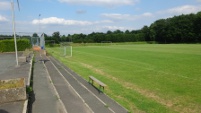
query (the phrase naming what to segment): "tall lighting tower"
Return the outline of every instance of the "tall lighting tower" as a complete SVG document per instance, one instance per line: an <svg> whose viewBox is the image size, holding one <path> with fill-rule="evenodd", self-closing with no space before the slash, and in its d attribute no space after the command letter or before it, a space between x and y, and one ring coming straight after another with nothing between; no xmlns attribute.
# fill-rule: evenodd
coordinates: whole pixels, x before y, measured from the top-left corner
<svg viewBox="0 0 201 113"><path fill-rule="evenodd" d="M16 34L15 21L15 17L14 6L14 2L15 1L11 0L11 5L12 13L12 17L13 31L14 38L15 46L16 59L16 63L17 65L15 66L19 66L18 62L18 58L17 47ZM19 11L20 11L19 2L18 0L17 0L18 6Z"/></svg>

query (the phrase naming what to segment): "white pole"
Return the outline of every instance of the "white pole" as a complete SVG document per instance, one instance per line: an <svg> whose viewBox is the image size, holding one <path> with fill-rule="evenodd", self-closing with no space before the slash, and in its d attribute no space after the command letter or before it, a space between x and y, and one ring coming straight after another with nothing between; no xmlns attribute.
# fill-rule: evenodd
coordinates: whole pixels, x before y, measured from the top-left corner
<svg viewBox="0 0 201 113"><path fill-rule="evenodd" d="M71 48L71 58L72 56L72 46L70 46Z"/></svg>
<svg viewBox="0 0 201 113"><path fill-rule="evenodd" d="M64 46L64 56L66 56L66 46Z"/></svg>
<svg viewBox="0 0 201 113"><path fill-rule="evenodd" d="M39 41L40 37L40 17L41 15L39 13L39 23L38 34L37 43L38 41L38 46L42 47L40 45L41 41Z"/></svg>
<svg viewBox="0 0 201 113"><path fill-rule="evenodd" d="M39 29L38 34L39 36L40 28L40 18L41 14L39 14Z"/></svg>
<svg viewBox="0 0 201 113"><path fill-rule="evenodd" d="M18 65L18 57L17 48L16 35L15 23L15 19L14 8L14 3L15 2L11 1L12 15L13 31L14 37L15 47L16 59L17 67Z"/></svg>

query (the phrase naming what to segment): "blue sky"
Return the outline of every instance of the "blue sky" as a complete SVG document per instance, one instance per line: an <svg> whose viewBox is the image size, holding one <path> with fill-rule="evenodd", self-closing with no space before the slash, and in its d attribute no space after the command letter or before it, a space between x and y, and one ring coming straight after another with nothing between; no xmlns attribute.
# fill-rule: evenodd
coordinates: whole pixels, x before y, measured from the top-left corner
<svg viewBox="0 0 201 113"><path fill-rule="evenodd" d="M113 31L118 29L123 31L128 30L134 30L142 28L145 25L149 26L153 22L158 19L172 17L176 15L187 14L192 13L196 13L201 10L201 0L145 0L19 0L20 4L20 11L18 10L17 5L17 0L14 0L15 5L15 9L16 31L23 33L44 32L47 34L51 35L53 32L58 31L63 35L78 33L82 33L87 34L93 32L106 32L109 30ZM0 0L0 33L12 32L12 16L11 9L10 0Z"/></svg>

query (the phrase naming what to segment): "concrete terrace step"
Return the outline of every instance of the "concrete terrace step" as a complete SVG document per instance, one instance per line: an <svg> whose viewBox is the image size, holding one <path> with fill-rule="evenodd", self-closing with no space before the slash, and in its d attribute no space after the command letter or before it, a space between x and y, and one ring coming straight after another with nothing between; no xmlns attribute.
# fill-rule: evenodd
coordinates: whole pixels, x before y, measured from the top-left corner
<svg viewBox="0 0 201 113"><path fill-rule="evenodd" d="M31 60L32 62L31 58L33 57L28 58L28 62L26 62L20 63L19 61L19 66L16 67L15 57L15 53L0 53L0 79L3 80L12 79L21 78L25 78L26 82L26 85L29 85L30 81L29 80L31 73L31 65L32 67ZM27 100L25 101L20 101L12 102L1 104L0 105L0 113L26 113L27 101ZM18 51L18 56L21 55L20 51L19 53Z"/></svg>
<svg viewBox="0 0 201 113"><path fill-rule="evenodd" d="M52 80L52 82L54 85L60 97L60 98L62 101L68 113L92 113L91 109L87 106L87 105L80 97L74 89L63 77L63 76L60 71L59 72L57 68L55 68L55 67L52 63L51 61L46 61L45 64L46 67Z"/></svg>
<svg viewBox="0 0 201 113"><path fill-rule="evenodd" d="M120 105L106 95L102 93L98 93L100 92L95 89L95 88L82 78L74 72L64 65L52 57L49 57L50 60L53 64L56 67L69 83L81 97L92 110L96 113L127 113L128 111Z"/></svg>
<svg viewBox="0 0 201 113"><path fill-rule="evenodd" d="M35 113L65 113L65 111L62 107L62 105L58 99L58 98L55 91L54 92L54 88L50 81L51 80L47 77L49 76L45 68L44 64L41 60L41 56L37 51L35 58L34 68L33 75L33 90L34 92L32 97L33 101L32 108L30 112Z"/></svg>

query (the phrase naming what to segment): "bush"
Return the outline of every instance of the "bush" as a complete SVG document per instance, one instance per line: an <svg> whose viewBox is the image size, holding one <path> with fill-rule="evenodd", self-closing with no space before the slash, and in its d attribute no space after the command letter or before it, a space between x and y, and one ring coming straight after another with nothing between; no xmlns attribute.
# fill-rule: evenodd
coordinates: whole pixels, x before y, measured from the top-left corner
<svg viewBox="0 0 201 113"><path fill-rule="evenodd" d="M22 39L17 41L18 51L23 51L27 48L31 48L30 40L26 39Z"/></svg>
<svg viewBox="0 0 201 113"><path fill-rule="evenodd" d="M6 40L1 40L0 43L0 52L14 52L15 50L15 48L14 39L10 39ZM30 42L28 39L21 39L17 40L17 45L18 51L23 51L27 48L30 48L31 47Z"/></svg>

